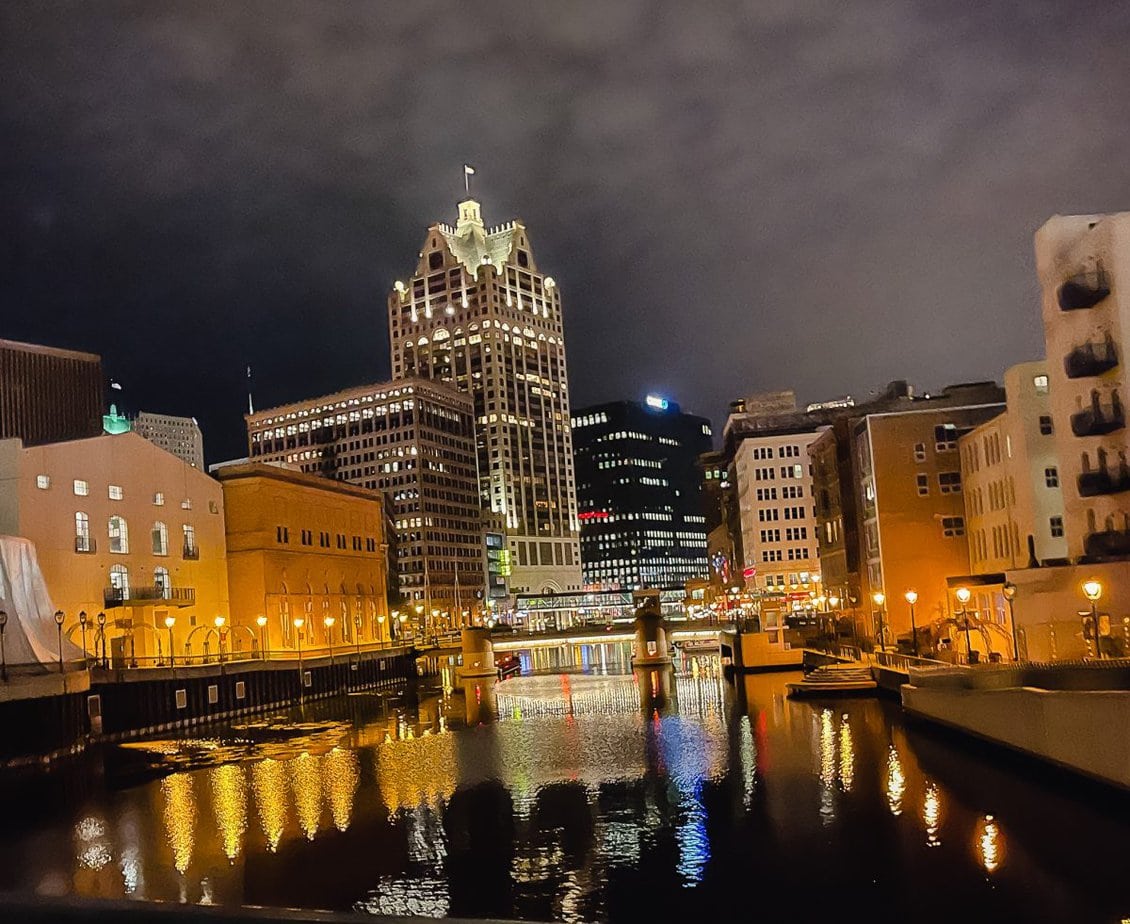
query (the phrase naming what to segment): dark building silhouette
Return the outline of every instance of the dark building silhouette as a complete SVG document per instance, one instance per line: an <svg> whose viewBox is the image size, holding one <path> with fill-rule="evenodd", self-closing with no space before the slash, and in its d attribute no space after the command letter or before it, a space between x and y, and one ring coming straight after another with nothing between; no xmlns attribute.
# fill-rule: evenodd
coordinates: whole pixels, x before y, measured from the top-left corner
<svg viewBox="0 0 1130 924"><path fill-rule="evenodd" d="M93 437L102 433L103 381L101 358L97 355L37 345L0 340L0 439L19 437L28 446Z"/></svg>
<svg viewBox="0 0 1130 924"><path fill-rule="evenodd" d="M623 401L594 406L576 411L572 418L581 542L582 569L586 585L616 588L677 585L707 575L706 532L698 457L712 447L711 423L705 418L682 413L675 403L650 395L645 403Z"/></svg>

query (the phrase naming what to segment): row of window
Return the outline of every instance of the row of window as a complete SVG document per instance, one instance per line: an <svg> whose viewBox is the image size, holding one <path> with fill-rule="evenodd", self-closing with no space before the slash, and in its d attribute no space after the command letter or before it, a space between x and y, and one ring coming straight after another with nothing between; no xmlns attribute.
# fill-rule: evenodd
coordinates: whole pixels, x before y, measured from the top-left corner
<svg viewBox="0 0 1130 924"><path fill-rule="evenodd" d="M782 508L762 508L758 510L758 520L761 522L772 522L777 521L782 518L780 515L783 511L783 520L802 520L807 518L806 508L802 506L791 506ZM815 510L813 510L811 515L815 516Z"/></svg>
<svg viewBox="0 0 1130 924"><path fill-rule="evenodd" d="M808 547L797 548L791 547L787 550L775 549L767 549L762 551L762 562L769 563L774 562L807 560L811 556ZM787 558L784 556L787 551Z"/></svg>
<svg viewBox="0 0 1130 924"><path fill-rule="evenodd" d="M73 495L78 496L90 496L90 486L88 481L80 479L74 479L72 485ZM119 485L109 484L107 490L109 500L120 501L124 499L124 489ZM41 490L50 490L52 483L51 476L39 473L36 477L36 487ZM163 492L156 492L153 496L152 502L154 506L165 506L165 500ZM181 503L181 508L187 510L192 509L192 500L186 497ZM218 513L218 506L215 501L209 501L210 512Z"/></svg>
<svg viewBox="0 0 1130 924"><path fill-rule="evenodd" d="M956 494L962 492L961 472L942 472L937 474L940 494ZM926 496L930 495L929 474L919 472L916 476L917 492L919 496Z"/></svg>
<svg viewBox="0 0 1130 924"><path fill-rule="evenodd" d="M364 537L364 543L361 536L353 536L351 546L353 551L377 552L378 546L376 539L369 537ZM276 541L280 544L290 544L289 528L285 526L276 526ZM300 533L300 543L305 546L312 546L314 534L312 530L302 529ZM330 548L330 532L320 531L318 538L320 548ZM345 534L336 534L336 548L343 551L348 548Z"/></svg>
<svg viewBox="0 0 1130 924"><path fill-rule="evenodd" d="M804 488L800 485L786 485L781 487L760 488L756 489L756 497L758 501L779 500L778 491L781 499L798 499L804 497Z"/></svg>
<svg viewBox="0 0 1130 924"><path fill-rule="evenodd" d="M804 467L800 464L793 464L795 465L781 466L778 470L772 467L760 468L755 469L754 474L755 480L760 481L769 481L777 478L784 479L798 479L804 477Z"/></svg>
<svg viewBox="0 0 1130 924"><path fill-rule="evenodd" d="M117 515L109 517L108 528L109 552L117 554L128 554L130 550L129 530L126 519ZM75 551L81 553L88 553L96 551L96 545L91 535L89 514L78 510L75 514ZM151 550L154 555L167 556L169 552L169 530L164 522L158 521L153 524L151 531ZM190 524L182 524L183 553L188 557L197 554L195 527Z"/></svg>
<svg viewBox="0 0 1130 924"><path fill-rule="evenodd" d="M808 539L808 527L789 527L785 529L785 541L800 541ZM777 542L781 541L781 528L773 528L760 530L760 539L762 543L771 542Z"/></svg>

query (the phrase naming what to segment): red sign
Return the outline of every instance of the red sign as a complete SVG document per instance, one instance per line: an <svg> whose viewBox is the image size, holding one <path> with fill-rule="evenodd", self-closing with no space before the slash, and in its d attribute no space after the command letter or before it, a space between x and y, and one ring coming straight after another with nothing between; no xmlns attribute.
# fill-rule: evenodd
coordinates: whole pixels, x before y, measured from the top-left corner
<svg viewBox="0 0 1130 924"><path fill-rule="evenodd" d="M578 520L604 519L609 518L610 514L605 511L587 511L578 513Z"/></svg>
<svg viewBox="0 0 1130 924"><path fill-rule="evenodd" d="M756 566L751 566L743 569L743 577L747 579L753 578L757 572Z"/></svg>

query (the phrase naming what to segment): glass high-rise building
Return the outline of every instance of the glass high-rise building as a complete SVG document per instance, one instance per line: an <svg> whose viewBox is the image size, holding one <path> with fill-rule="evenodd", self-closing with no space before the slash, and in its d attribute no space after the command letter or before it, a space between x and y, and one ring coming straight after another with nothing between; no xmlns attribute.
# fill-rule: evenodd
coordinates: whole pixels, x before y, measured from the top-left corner
<svg viewBox="0 0 1130 924"><path fill-rule="evenodd" d="M712 448L712 434L709 419L682 413L676 403L651 395L644 403L624 401L598 405L578 410L571 419L575 443L584 584L610 590L679 585L708 575L706 519L700 486L699 456Z"/></svg>
<svg viewBox="0 0 1130 924"><path fill-rule="evenodd" d="M480 499L487 527L505 534L511 561L510 591L548 593L580 589L581 575L568 387L560 292L553 278L539 270L524 226L519 220L488 228L483 222L480 203L469 198L459 203L457 225L438 223L430 226L411 277L396 282L388 298L390 343L394 378L411 376L449 381L474 401Z"/></svg>

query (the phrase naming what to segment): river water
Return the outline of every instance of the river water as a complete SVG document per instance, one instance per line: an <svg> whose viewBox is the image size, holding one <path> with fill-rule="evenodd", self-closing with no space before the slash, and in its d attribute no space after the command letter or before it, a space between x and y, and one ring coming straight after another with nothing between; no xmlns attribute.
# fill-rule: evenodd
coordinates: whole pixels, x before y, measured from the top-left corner
<svg viewBox="0 0 1130 924"><path fill-rule="evenodd" d="M308 708L288 729L215 729L191 737L106 748L49 773L0 777L5 823L0 846L0 888L45 894L367 911L375 913L577 921L884 920L1122 921L1130 915L1130 884L1125 873L1130 815L1123 797L906 721L895 702L871 698L795 702L785 697L786 673L724 680L714 656L684 657L671 678L623 675L624 648L601 646L521 655L530 674L500 684L398 697L349 696Z"/></svg>

